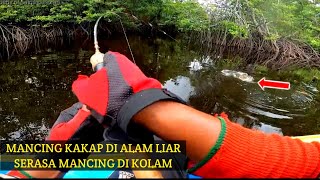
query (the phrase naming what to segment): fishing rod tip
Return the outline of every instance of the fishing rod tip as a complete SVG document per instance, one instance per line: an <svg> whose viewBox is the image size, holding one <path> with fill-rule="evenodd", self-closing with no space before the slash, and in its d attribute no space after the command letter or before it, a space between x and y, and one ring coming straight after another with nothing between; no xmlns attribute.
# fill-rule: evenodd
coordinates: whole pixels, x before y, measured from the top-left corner
<svg viewBox="0 0 320 180"><path fill-rule="evenodd" d="M91 64L93 69L94 70L96 66L100 63L103 63L104 54L102 53L98 50L97 49L95 54L91 56L90 61Z"/></svg>

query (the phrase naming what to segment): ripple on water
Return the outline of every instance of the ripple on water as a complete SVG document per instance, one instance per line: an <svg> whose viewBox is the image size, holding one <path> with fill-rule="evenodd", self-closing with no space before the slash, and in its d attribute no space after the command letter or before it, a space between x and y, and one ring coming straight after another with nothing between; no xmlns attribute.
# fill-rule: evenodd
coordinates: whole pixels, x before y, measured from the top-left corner
<svg viewBox="0 0 320 180"><path fill-rule="evenodd" d="M256 115L261 115L272 118L277 119L294 119L291 117L287 116L274 113L262 110L262 109L257 108L249 106L247 106L246 109L248 111L251 113L258 114Z"/></svg>
<svg viewBox="0 0 320 180"><path fill-rule="evenodd" d="M48 135L49 131L50 128L46 126L44 122L43 121L42 125L37 125L33 123L30 123L24 126L22 126L17 130L9 133L7 138L6 140L37 140L41 140ZM5 140L5 139L4 138L0 136L0 140Z"/></svg>
<svg viewBox="0 0 320 180"><path fill-rule="evenodd" d="M247 83L243 80L239 81L235 79L241 79L242 76L237 76L238 71L228 70L222 70L221 72L223 76L232 77L234 78L223 79L222 86L226 87L228 88L223 90L224 94L224 101L227 102L226 106L232 105L238 107L233 109L236 111L240 110L251 117L254 116L258 117L261 116L271 119L276 119L291 120L297 117L303 117L307 115L305 110L309 109L314 102L314 99L318 92L317 88L307 84L296 85L292 87L290 91L272 90L268 89L263 92L256 83ZM235 95L236 92L239 95Z"/></svg>

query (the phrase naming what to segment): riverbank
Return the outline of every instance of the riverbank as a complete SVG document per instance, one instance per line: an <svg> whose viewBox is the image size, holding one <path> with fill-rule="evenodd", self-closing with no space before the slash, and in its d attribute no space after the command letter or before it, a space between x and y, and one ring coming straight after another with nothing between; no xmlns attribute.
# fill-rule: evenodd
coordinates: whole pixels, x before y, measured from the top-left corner
<svg viewBox="0 0 320 180"><path fill-rule="evenodd" d="M89 23L85 26L77 24L71 23L61 23L63 24L58 24L47 27L45 27L38 25L25 26L13 25L4 25L0 24L0 42L2 42L0 45L0 60L6 60L10 59L15 56L22 56L29 53L34 53L41 52L41 49L46 48L53 48L60 44L60 46L67 41L70 43L72 41L77 41L77 39L86 40L93 40L93 31L94 23ZM124 33L138 35L147 37L152 38L159 37L166 38L170 38L174 40L176 33L174 30L170 31L171 36L163 30L158 30L152 29L147 26L140 27L139 29L127 29L123 27L120 21L116 23L109 23L103 20L99 25L98 33L99 39L104 39L109 38L113 36L124 36ZM171 29L167 27L168 31Z"/></svg>
<svg viewBox="0 0 320 180"><path fill-rule="evenodd" d="M320 5L310 1L299 3L291 3L272 0L266 2L230 1L230 3L210 4L201 5L196 1L191 0L183 1L164 0L144 1L137 3L129 0L101 1L84 0L62 1L48 0L47 3L29 4L16 2L12 4L0 4L0 59L8 59L15 55L23 55L32 46L37 46L38 42L43 41L49 44L53 44L60 39L74 40L80 36L86 36L91 40L94 22L102 15L103 19L99 27L99 38L115 36L123 34L122 23L126 32L154 39L160 36L174 41L181 39L189 43L191 49L195 46L201 46L201 52L209 55L224 56L228 54L238 54L248 64L256 64L266 66L272 69L287 69L293 66L299 68L303 67L320 68L320 50L318 13Z"/></svg>
<svg viewBox="0 0 320 180"><path fill-rule="evenodd" d="M252 64L264 66L274 70L292 69L292 67L299 68L320 68L320 54L311 47L306 44L302 44L298 45L288 40L264 41L255 38L249 39L234 38L230 36L221 35L221 33L212 34L209 32L199 32L179 33L169 28L166 31L157 29L152 29L148 26L138 29L125 30L120 24L109 24L106 22L101 22L98 34L98 39L106 39L119 36L130 35L139 36L156 40L159 39L167 39L176 42L181 41L184 46L188 46L190 50L194 49L198 49L199 53L214 57L222 57L226 58L229 56L239 56L242 60L244 64ZM9 59L15 56L22 56L29 52L34 53L41 52L41 49L46 47L51 49L64 43L79 40L77 39L93 41L93 24L89 25L85 27L77 25L62 25L46 27L34 26L30 27L6 26L0 24L0 32L2 32L2 36L0 36L1 45L0 60Z"/></svg>

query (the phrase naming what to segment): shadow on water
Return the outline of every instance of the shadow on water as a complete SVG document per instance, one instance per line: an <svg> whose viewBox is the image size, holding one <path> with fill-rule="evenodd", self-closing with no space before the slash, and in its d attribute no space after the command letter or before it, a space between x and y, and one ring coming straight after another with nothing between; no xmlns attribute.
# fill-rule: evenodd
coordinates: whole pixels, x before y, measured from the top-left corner
<svg viewBox="0 0 320 180"><path fill-rule="evenodd" d="M319 134L320 130L318 118L320 114L320 102L316 100L319 95L317 89L308 84L300 84L295 86L289 91L270 90L262 91L256 82L263 77L273 77L273 74L257 74L243 66L228 66L222 62L223 57L209 56L196 49L188 49L185 43L158 39L152 39L135 36L129 38L137 64L148 76L159 79L165 87L177 94L190 103L193 107L211 114L226 112L232 120L246 127L259 129L269 133L277 133L287 135ZM78 39L73 42L65 44L57 50L45 48L42 53L25 55L24 57L11 59L10 61L0 62L0 116L1 122L0 138L5 139L41 139L46 135L61 111L77 101L71 90L71 85L79 73L89 75L92 71L88 60L93 53L93 41L86 39ZM108 50L120 52L131 57L126 41L123 37L115 37L107 40L100 40L99 44L103 53ZM224 69L231 69L239 71L245 71L255 79L251 82L246 82L234 77L220 73Z"/></svg>

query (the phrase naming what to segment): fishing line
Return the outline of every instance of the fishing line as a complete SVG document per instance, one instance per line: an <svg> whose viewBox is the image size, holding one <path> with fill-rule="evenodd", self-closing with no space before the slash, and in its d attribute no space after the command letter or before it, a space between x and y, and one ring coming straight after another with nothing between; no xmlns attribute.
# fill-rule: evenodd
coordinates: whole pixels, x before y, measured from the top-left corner
<svg viewBox="0 0 320 180"><path fill-rule="evenodd" d="M113 12L114 15L118 16L122 29L123 32L126 40L126 42L128 46L132 59L132 60L136 65L136 63L131 46L124 28L123 23L121 19L120 15L117 14ZM94 27L94 44L96 51L96 53L100 53L98 43L97 34L97 30L98 24L100 20L103 16L100 16L97 21ZM147 23L139 19L135 16L131 14L128 15L130 15L136 20L148 25L152 28L153 28L153 25L151 23ZM177 40L164 31L158 28L156 29L161 32L165 35L172 39L172 40L177 41Z"/></svg>
<svg viewBox="0 0 320 180"><path fill-rule="evenodd" d="M96 22L94 28L94 46L97 54L98 53L100 52L99 49L100 48L98 44L98 40L97 35L98 24L100 20L102 17L101 15ZM132 62L133 60L134 64L136 64L135 60L130 44L126 33L122 22L121 18L118 14L114 13L116 15L119 17L119 20L124 34L126 41L127 44L132 57Z"/></svg>
<svg viewBox="0 0 320 180"><path fill-rule="evenodd" d="M136 64L133 54L130 44L125 31L123 24L121 19L119 19L123 30L123 32L125 36L128 46L129 49L132 57L133 62Z"/></svg>

